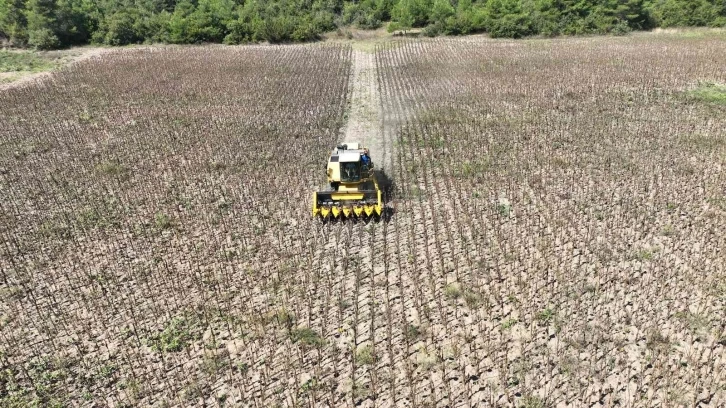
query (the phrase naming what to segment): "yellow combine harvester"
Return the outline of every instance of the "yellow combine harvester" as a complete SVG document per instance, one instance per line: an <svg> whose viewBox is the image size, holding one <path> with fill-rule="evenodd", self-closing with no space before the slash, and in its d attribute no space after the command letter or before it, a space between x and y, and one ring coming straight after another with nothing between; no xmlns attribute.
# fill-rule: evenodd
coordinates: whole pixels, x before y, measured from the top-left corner
<svg viewBox="0 0 726 408"><path fill-rule="evenodd" d="M313 196L313 206L312 213L313 217L332 218L370 217L381 216L383 212L382 194L375 176L372 162L368 154L368 149L363 147L358 143L346 143L337 146L331 153L326 169L327 178L332 190L315 192Z"/></svg>

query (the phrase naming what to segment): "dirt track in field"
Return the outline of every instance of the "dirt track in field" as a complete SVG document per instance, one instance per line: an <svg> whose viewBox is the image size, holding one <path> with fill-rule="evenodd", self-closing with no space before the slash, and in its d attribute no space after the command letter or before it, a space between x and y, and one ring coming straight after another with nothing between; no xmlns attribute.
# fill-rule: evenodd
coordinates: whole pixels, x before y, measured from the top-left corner
<svg viewBox="0 0 726 408"><path fill-rule="evenodd" d="M352 71L349 84L350 102L348 121L345 129L344 142L359 142L370 149L371 155L378 168L384 170L390 168L390 153L383 133L381 124L382 118L379 88L377 81L375 54L355 49L352 53Z"/></svg>

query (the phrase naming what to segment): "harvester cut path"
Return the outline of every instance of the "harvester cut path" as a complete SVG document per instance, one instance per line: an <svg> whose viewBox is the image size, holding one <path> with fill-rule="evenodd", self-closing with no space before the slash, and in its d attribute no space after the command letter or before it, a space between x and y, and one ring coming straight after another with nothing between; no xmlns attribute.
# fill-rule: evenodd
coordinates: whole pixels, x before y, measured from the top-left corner
<svg viewBox="0 0 726 408"><path fill-rule="evenodd" d="M330 185L330 190L314 192L312 215L324 219L354 219L377 218L381 216L383 212L382 196L374 169L373 163L368 154L368 149L357 143L350 143L339 144L331 153L325 169L327 180Z"/></svg>

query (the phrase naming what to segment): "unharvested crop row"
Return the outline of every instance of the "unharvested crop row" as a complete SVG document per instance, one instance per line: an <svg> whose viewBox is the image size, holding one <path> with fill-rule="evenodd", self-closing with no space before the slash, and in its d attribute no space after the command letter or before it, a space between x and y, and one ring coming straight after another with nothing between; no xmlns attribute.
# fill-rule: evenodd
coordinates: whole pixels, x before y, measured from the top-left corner
<svg viewBox="0 0 726 408"><path fill-rule="evenodd" d="M265 406L298 396L274 392L296 372L307 371L307 344L315 344L315 337L302 329L303 302L288 298L313 271L300 267L313 256L310 231L299 226L309 215L309 190L318 184L319 168L342 126L350 67L350 48L334 47L156 48L113 53L64 70L47 81L6 91L0 97L0 157L2 308L2 378L2 402L22 405L38 403L134 405L236 402Z"/></svg>
<svg viewBox="0 0 726 408"><path fill-rule="evenodd" d="M422 308L421 323L433 331L417 352L444 356L410 375L410 384L430 385L425 393L410 390L415 403L517 405L595 404L628 403L647 406L697 403L718 406L723 400L723 328L719 316L723 313L724 217L723 197L726 185L721 165L725 153L723 107L693 97L690 91L701 81L723 82L723 42L703 38L697 47L685 40L637 37L628 39L509 42L418 41L379 48L378 55L384 99L398 113L389 118L398 145L395 178L400 190L395 223L405 223L410 241L407 257L418 267L409 281Z"/></svg>

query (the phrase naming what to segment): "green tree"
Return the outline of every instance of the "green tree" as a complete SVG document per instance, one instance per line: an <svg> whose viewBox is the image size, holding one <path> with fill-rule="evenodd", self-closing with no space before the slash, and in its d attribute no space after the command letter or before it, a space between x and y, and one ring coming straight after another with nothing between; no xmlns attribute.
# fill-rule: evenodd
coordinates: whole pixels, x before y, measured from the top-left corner
<svg viewBox="0 0 726 408"><path fill-rule="evenodd" d="M190 17L195 10L194 4L189 0L182 0L176 4L174 11L168 23L168 28L169 34L168 41L172 43L190 43L192 39L190 35Z"/></svg>
<svg viewBox="0 0 726 408"><path fill-rule="evenodd" d="M358 3L350 2L344 4L342 18L344 24L352 24L364 29L374 29L380 27L382 24L377 2L373 0L364 0Z"/></svg>
<svg viewBox="0 0 726 408"><path fill-rule="evenodd" d="M407 31L411 29L415 23L416 4L416 0L400 0L394 7L391 14L392 22L388 28L388 32L401 31Z"/></svg>
<svg viewBox="0 0 726 408"><path fill-rule="evenodd" d="M707 0L657 0L649 7L652 12L658 26L663 27L704 26L710 25L718 19L720 10L716 5L716 1L710 2ZM726 7L722 4L721 7Z"/></svg>
<svg viewBox="0 0 726 408"><path fill-rule="evenodd" d="M106 32L103 40L103 44L116 46L136 43L141 41L142 37L138 35L135 28L136 22L135 16L128 12L124 11L120 11L107 18L105 23L106 27Z"/></svg>
<svg viewBox="0 0 726 408"><path fill-rule="evenodd" d="M27 4L26 16L28 24L28 44L38 49L51 49L61 47L61 43L56 33L56 2L53 0L29 0Z"/></svg>
<svg viewBox="0 0 726 408"><path fill-rule="evenodd" d="M26 14L29 30L52 29L55 27L56 0L29 0L27 3Z"/></svg>
<svg viewBox="0 0 726 408"><path fill-rule="evenodd" d="M311 41L319 39L319 31L316 26L311 15L307 14L303 14L303 15L297 18L296 24L294 29L290 37L290 39L294 41L301 42Z"/></svg>
<svg viewBox="0 0 726 408"><path fill-rule="evenodd" d="M378 27L385 21L391 21L389 31L408 30L413 27L425 27L423 35L451 34L456 35L486 30L494 37L520 37L535 34L547 35L601 33L625 33L632 29L648 29L659 26L726 26L726 1L722 0L0 0L0 39L9 39L12 44L46 49L90 42L118 45L143 42L186 43L215 42L236 43L262 41L310 41L341 24L350 24L365 29Z"/></svg>
<svg viewBox="0 0 726 408"><path fill-rule="evenodd" d="M455 35L464 34L485 30L488 19L488 12L485 7L478 4L473 4L471 0L459 0L456 9L456 14L447 19L446 29L446 33Z"/></svg>
<svg viewBox="0 0 726 408"><path fill-rule="evenodd" d="M27 28L27 20L25 14L25 2L22 0L0 0L0 36L4 36L10 40L12 44L20 46L26 44L28 39Z"/></svg>
<svg viewBox="0 0 726 408"><path fill-rule="evenodd" d="M503 37L510 38L518 38L529 35L534 34L533 23L528 14L523 12L519 0L492 0L487 3L487 13L488 17L487 30L493 38Z"/></svg>
<svg viewBox="0 0 726 408"><path fill-rule="evenodd" d="M83 0L57 0L55 14L55 24L54 31L63 45L70 45L87 43L90 38L92 30L96 29L96 24L91 20L88 14Z"/></svg>
<svg viewBox="0 0 726 408"><path fill-rule="evenodd" d="M262 20L262 23L258 30L260 30L258 35L260 39L265 40L271 43L278 43L287 42L291 40L296 28L296 22L293 16L286 15L282 15L280 16L270 17Z"/></svg>
<svg viewBox="0 0 726 408"><path fill-rule="evenodd" d="M341 14L343 3L341 0L314 0L310 12L315 29L319 32L330 31L336 29L336 14ZM364 0L368 2L373 0Z"/></svg>
<svg viewBox="0 0 726 408"><path fill-rule="evenodd" d="M552 36L559 35L561 32L560 19L561 21L561 12L556 0L536 0L538 1L523 4L523 12L528 13L531 19L533 32L546 36Z"/></svg>
<svg viewBox="0 0 726 408"><path fill-rule="evenodd" d="M259 34L262 21L259 14L260 12L258 4L256 0L249 0L242 6L238 7L237 12L237 19L229 22L227 26L229 32L223 41L228 44L236 44L257 41L260 39Z"/></svg>
<svg viewBox="0 0 726 408"><path fill-rule="evenodd" d="M646 7L644 0L629 0L617 1L611 0L613 15L616 19L616 21L626 21L630 27L639 30L650 29L654 27L654 22L652 17Z"/></svg>
<svg viewBox="0 0 726 408"><path fill-rule="evenodd" d="M449 0L434 0L429 19L430 23L435 23L444 24L447 18L452 17L455 13L455 9L451 4Z"/></svg>

